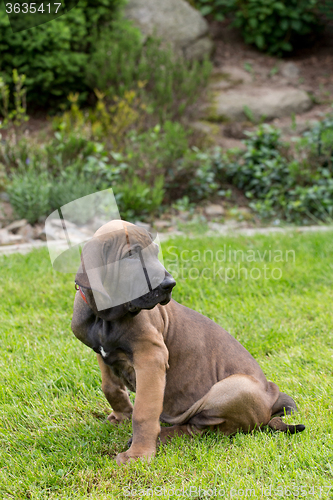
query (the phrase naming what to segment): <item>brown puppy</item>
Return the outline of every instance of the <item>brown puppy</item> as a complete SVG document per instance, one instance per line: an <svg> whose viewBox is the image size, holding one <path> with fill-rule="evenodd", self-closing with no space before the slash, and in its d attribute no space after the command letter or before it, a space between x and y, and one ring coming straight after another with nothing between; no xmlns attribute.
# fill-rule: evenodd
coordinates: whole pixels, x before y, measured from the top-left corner
<svg viewBox="0 0 333 500"><path fill-rule="evenodd" d="M304 429L303 425L287 425L277 416L296 411L296 405L292 398L281 392L276 384L269 382L255 360L242 345L217 324L202 315L171 300L171 292L175 282L169 273L162 267L163 277L159 284L137 298L123 303L110 297L113 281L120 276L119 283L112 293L123 294L125 288L135 294L140 287L133 292L132 283L138 284L146 276L148 267L151 279L161 273L161 265L156 254L149 253L149 263L143 263L145 272L123 270L140 268L131 266L134 259L139 259L144 249L155 247L148 232L143 229L122 221L113 221L100 228L95 235L84 247L81 257L82 263L75 280L79 288L75 298L72 329L77 338L96 351L102 375L102 389L113 410L108 420L113 423L119 423L132 417L133 427L133 438L130 448L117 456L117 464L142 457L149 458L155 454L158 437L163 442L174 434L193 434L213 426L228 436L239 431L248 432L265 424L276 430L293 433ZM133 409L126 388L137 393ZM160 421L172 424L172 427L160 427ZM109 271L112 265L112 280Z"/></svg>

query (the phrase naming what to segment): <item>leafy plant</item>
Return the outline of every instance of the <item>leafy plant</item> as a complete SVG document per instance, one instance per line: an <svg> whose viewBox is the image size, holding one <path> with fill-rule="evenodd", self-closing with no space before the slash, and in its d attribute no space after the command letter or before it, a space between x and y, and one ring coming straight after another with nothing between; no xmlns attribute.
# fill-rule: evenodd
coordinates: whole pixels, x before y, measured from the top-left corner
<svg viewBox="0 0 333 500"><path fill-rule="evenodd" d="M29 119L26 112L26 90L24 86L25 80L26 79L25 75L19 75L16 69L13 69L13 79L14 89L13 96L14 106L12 110L9 110L10 94L10 90L9 85L5 84L4 80L0 76L0 96L2 100L2 104L0 107L0 111L3 117L3 120L0 124L0 128L6 128L11 126L18 127Z"/></svg>
<svg viewBox="0 0 333 500"><path fill-rule="evenodd" d="M333 19L333 4L331 0L326 2L319 0L291 0L287 2L282 0L191 0L192 5L199 9L203 16L210 16L219 21L228 16L232 18L234 26L239 27L246 43L255 45L259 49L277 55L282 55L291 51L298 39L319 30L322 24L322 19L329 20Z"/></svg>
<svg viewBox="0 0 333 500"><path fill-rule="evenodd" d="M136 176L132 178L126 178L122 184L115 184L113 188L118 206L122 217L131 221L136 216L148 215L156 211L161 206L164 195L164 181L163 176L157 177L153 185L153 186L141 180Z"/></svg>
<svg viewBox="0 0 333 500"><path fill-rule="evenodd" d="M49 177L47 172L38 172L30 168L23 173L15 173L12 177L12 181L7 188L7 192L9 196L10 202L16 214L20 218L25 218L28 222L32 224L38 221L41 217L46 216L49 212L50 207L49 202L49 197L51 185Z"/></svg>
<svg viewBox="0 0 333 500"><path fill-rule="evenodd" d="M256 45L258 49L266 51L272 54L280 55L286 52L290 52L293 48L294 43L297 37L307 35L319 27L319 19L316 12L316 7L319 0L290 0L286 2L278 0L236 0L236 4L235 25L241 29L244 39L247 44L252 44Z"/></svg>
<svg viewBox="0 0 333 500"><path fill-rule="evenodd" d="M227 15L235 10L236 0L193 0L192 4L200 11L203 16L208 16L206 15L212 16L215 20L220 21L224 20Z"/></svg>
<svg viewBox="0 0 333 500"><path fill-rule="evenodd" d="M194 61L188 61L176 56L172 50L161 46L161 40L149 38L144 45L137 31L127 27L125 34L123 24L118 23L113 34L105 34L96 41L94 54L86 68L86 76L89 86L96 88L111 99L115 96L123 97L126 91L136 90L141 81L141 91L138 95L147 106L147 110L158 115L161 120L179 118L187 107L195 101L199 92L207 83L211 70L211 63L207 60L202 62Z"/></svg>
<svg viewBox="0 0 333 500"><path fill-rule="evenodd" d="M140 125L144 119L146 107L141 101L136 90L126 91L122 98L115 96L112 103L107 103L105 99L105 94L95 89L97 100L95 107L84 111L78 106L79 94L69 94L68 99L71 103L71 108L60 116L56 116L53 120L53 128L62 132L62 134L72 134L74 130L78 136L93 140L105 140L115 149L122 149L126 140L126 133L135 126L140 128ZM143 87L140 81L138 82L139 88Z"/></svg>
<svg viewBox="0 0 333 500"><path fill-rule="evenodd" d="M120 9L123 4L122 0L80 0L77 6L66 14L50 22L25 31L13 33L3 3L0 4L0 72L6 84L11 85L11 77L13 69L17 69L19 73L26 75L27 100L38 106L50 106L66 99L69 92L82 92L81 97L86 99L89 88L85 81L85 70L89 59L93 56L95 51L94 42L99 36L101 32L110 33L112 24L119 16Z"/></svg>
<svg viewBox="0 0 333 500"><path fill-rule="evenodd" d="M269 219L277 216L290 222L305 223L309 221L328 221L333 217L333 150L332 146L333 132L333 116L328 116L316 125L300 139L296 143L294 149L280 140L281 131L267 125L260 126L257 131L248 133L248 139L244 141L247 150L223 156L217 161L220 182L226 181L231 183L244 192L245 196L250 200L250 206L264 218Z"/></svg>

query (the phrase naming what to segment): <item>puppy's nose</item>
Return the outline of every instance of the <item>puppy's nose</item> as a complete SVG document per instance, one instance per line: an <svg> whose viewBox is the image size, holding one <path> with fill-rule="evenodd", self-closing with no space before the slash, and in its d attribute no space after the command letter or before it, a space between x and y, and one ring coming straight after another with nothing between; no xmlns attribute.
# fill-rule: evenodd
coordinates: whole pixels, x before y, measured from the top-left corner
<svg viewBox="0 0 333 500"><path fill-rule="evenodd" d="M176 281L171 277L167 276L160 285L160 287L163 291L167 291L167 292L171 291L176 284Z"/></svg>

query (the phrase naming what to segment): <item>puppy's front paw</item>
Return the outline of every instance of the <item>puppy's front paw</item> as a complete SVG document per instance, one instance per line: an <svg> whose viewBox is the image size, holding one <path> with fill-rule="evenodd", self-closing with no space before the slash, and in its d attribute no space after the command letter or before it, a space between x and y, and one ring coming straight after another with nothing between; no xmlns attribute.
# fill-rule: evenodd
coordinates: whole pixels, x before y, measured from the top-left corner
<svg viewBox="0 0 333 500"><path fill-rule="evenodd" d="M112 412L107 418L107 419L110 423L114 425L118 425L122 423L131 418L131 414L123 413L112 411Z"/></svg>
<svg viewBox="0 0 333 500"><path fill-rule="evenodd" d="M139 454L133 453L130 449L125 452L119 453L116 458L116 462L118 466L119 465L125 464L131 461L135 461L139 459L144 460L150 462L153 457L155 453L153 452L148 452L143 454Z"/></svg>

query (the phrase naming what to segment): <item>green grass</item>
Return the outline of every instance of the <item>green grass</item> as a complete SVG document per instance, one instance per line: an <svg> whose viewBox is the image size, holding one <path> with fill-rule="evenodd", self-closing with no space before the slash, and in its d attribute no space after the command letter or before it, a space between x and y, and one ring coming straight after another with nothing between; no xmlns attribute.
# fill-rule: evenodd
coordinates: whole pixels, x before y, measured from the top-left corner
<svg viewBox="0 0 333 500"><path fill-rule="evenodd" d="M131 432L130 424L115 428L106 422L107 404L100 388L101 380L94 353L76 339L70 329L74 290L73 275L56 274L51 268L46 251L37 251L25 256L16 255L0 259L0 340L1 381L0 386L0 499L80 499L149 498L142 490L150 488L185 489L174 494L156 490L150 498L284 498L288 496L306 498L333 498L327 487L333 484L332 404L333 388L333 316L332 312L333 232L324 233L207 239L175 240L164 243L164 261L176 272L170 261L183 250L190 250L182 256L193 261L182 262L184 278L178 278L174 294L176 300L208 316L223 326L255 356L269 379L296 400L300 410L298 415L286 420L307 425L303 433L293 436L265 431L229 438L210 432L201 437L175 439L160 449L151 464L138 462L122 467L117 466L114 459L117 453L124 451ZM214 253L225 246L233 250L265 252L295 250L295 261L272 262L267 252L264 261L240 263L250 272L254 267L262 271L264 266L281 268L281 279L244 279L237 276L237 262L217 263L218 267L236 268L236 278L227 282L219 278L184 279L191 268L192 277L206 268L212 269L214 262L195 262L207 248ZM217 493L202 491L216 486ZM261 489L272 487L265 497Z"/></svg>

